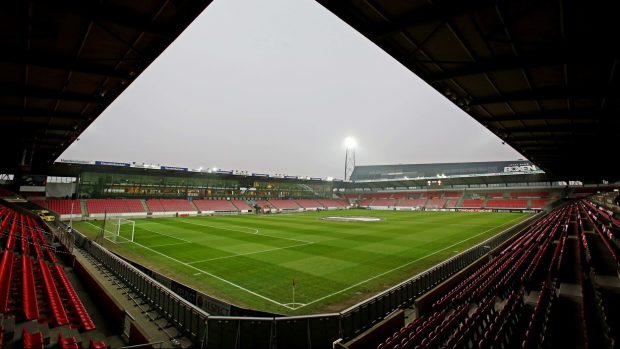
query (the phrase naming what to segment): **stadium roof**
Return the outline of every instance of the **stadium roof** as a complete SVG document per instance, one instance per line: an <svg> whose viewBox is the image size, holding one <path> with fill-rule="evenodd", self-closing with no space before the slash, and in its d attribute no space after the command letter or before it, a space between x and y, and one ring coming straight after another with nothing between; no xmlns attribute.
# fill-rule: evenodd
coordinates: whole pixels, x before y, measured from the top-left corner
<svg viewBox="0 0 620 349"><path fill-rule="evenodd" d="M379 180L435 177L440 178L460 176L470 176L503 175L513 173L544 173L529 161L517 160L512 161L475 162L455 163L408 164L406 164L355 166L354 170L351 176L351 181L360 181Z"/></svg>
<svg viewBox="0 0 620 349"><path fill-rule="evenodd" d="M198 171L175 167L169 167L153 168L133 166L122 166L102 164L77 163L73 162L56 162L47 169L46 174L50 176L69 177L77 177L86 172L126 175L141 175L160 176L202 178L211 178L241 180L245 182L263 181L276 182L299 182L319 184L328 182L320 178L305 177L299 176L290 176L284 177L253 173L235 173L235 171L216 171L218 172ZM341 183L335 181L333 183Z"/></svg>
<svg viewBox="0 0 620 349"><path fill-rule="evenodd" d="M534 186L530 184L538 183L542 186L548 186L547 182L552 182L553 178L544 173L503 173L500 174L462 175L443 178L434 178L430 177L401 179L389 179L367 180L352 182L346 182L338 183L337 187L350 190L371 189L371 190L417 188L433 189L450 190L453 186L486 187L497 185L501 187L506 187L509 185L521 184L523 186Z"/></svg>
<svg viewBox="0 0 620 349"><path fill-rule="evenodd" d="M4 154L0 157L0 170L13 171L23 162L25 171L47 171L48 167L115 99L130 84L144 71L207 6L212 0L156 0L126 1L116 0L94 1L64 0L55 1L32 0L28 1L7 1L0 5L0 33L2 49L0 56L0 148Z"/></svg>
<svg viewBox="0 0 620 349"><path fill-rule="evenodd" d="M578 2L559 0L535 0L513 1L489 0L441 0L432 2L427 0L395 1L362 0L358 1L316 0L373 42L550 175L568 180L594 181L619 179L616 162L613 158L620 133L620 89L618 59L620 55L619 30L614 2Z"/></svg>

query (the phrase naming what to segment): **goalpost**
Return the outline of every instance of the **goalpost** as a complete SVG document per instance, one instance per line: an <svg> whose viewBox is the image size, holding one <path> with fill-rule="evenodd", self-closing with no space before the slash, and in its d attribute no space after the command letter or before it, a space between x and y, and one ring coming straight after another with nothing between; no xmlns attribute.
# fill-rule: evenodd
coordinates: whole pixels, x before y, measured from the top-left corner
<svg viewBox="0 0 620 349"><path fill-rule="evenodd" d="M122 218L106 218L104 222L103 231L103 238L114 243L121 243L132 242L134 241L135 225L135 221L130 220Z"/></svg>

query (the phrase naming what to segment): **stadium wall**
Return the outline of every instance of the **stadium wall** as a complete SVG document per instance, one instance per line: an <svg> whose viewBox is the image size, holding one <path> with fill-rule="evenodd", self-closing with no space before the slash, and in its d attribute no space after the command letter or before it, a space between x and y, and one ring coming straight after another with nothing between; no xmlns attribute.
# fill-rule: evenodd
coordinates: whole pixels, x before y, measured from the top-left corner
<svg viewBox="0 0 620 349"><path fill-rule="evenodd" d="M231 305L225 302L195 290L183 284L177 282L138 263L122 258L126 261L146 274L188 301L205 311L211 315L218 315L227 316L231 315Z"/></svg>
<svg viewBox="0 0 620 349"><path fill-rule="evenodd" d="M93 219L103 219L104 217L113 218L146 218L147 216L147 212L134 212L132 213L109 213L106 215L105 213L97 214L90 214L87 216ZM65 221L64 215L61 215L61 219ZM78 218L76 217L82 218L82 216L78 216L74 215L74 218Z"/></svg>
<svg viewBox="0 0 620 349"><path fill-rule="evenodd" d="M192 216L197 216L199 212L195 211L180 211L178 212L152 212L148 215L150 216L157 217L173 217Z"/></svg>

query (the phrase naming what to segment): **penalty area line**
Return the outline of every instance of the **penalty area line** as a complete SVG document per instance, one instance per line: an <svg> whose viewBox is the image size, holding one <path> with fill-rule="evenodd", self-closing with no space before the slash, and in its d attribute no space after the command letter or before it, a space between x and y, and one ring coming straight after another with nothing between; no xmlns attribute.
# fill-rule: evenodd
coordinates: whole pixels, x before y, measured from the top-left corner
<svg viewBox="0 0 620 349"><path fill-rule="evenodd" d="M193 243L195 242L191 241L177 237L170 235L169 235L152 230L143 227L137 226L137 228L144 230L164 236L175 239L180 241L184 241L181 243L175 243L167 244L156 246L154 247L157 247L169 245L184 244L189 243ZM95 227L100 229L102 228L89 222L84 222ZM118 242L121 243L127 243L125 242ZM107 232L111 233L113 232L110 232L106 230Z"/></svg>
<svg viewBox="0 0 620 349"><path fill-rule="evenodd" d="M255 232L249 232L236 229L229 228L204 224L197 223L179 219L181 221L185 223L190 224L201 226L214 228L224 230L239 232L241 233L255 235L269 237L273 238L294 241L308 244L315 242L303 240L291 238L282 237L259 233L259 230L254 228L238 227L245 229L252 230Z"/></svg>
<svg viewBox="0 0 620 349"><path fill-rule="evenodd" d="M182 241L185 243L193 243L193 242L188 240L177 237L159 232L146 228L139 226L136 227L140 229L141 229L154 233L164 236L172 238L178 240Z"/></svg>
<svg viewBox="0 0 620 349"><path fill-rule="evenodd" d="M148 246L151 248L165 247L170 246L174 246L187 244L191 244L193 242L181 242L177 243L174 243L164 244Z"/></svg>
<svg viewBox="0 0 620 349"><path fill-rule="evenodd" d="M189 264L194 264L198 263L211 261L224 259L233 258L237 257L263 253L287 249L291 248L304 246L313 244L315 243L310 242L309 243L305 243L294 245L283 247L274 248L270 249L262 250L251 252L236 254L231 255L227 256L217 257L201 260L190 262L187 263Z"/></svg>
<svg viewBox="0 0 620 349"><path fill-rule="evenodd" d="M276 301L260 294L245 288L244 287L222 278L216 275L196 267L172 257L158 251L136 242L132 243L135 244L145 249L153 252L171 260L177 263L185 266L197 272L202 273L209 276L221 281L234 287L275 304L286 308L292 310L296 309Z"/></svg>

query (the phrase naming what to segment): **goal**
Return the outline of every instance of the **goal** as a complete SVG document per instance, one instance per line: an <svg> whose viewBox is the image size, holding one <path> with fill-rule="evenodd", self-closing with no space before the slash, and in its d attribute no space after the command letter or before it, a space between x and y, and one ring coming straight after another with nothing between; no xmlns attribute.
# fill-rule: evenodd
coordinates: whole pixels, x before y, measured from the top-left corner
<svg viewBox="0 0 620 349"><path fill-rule="evenodd" d="M104 221L103 232L103 238L114 243L125 243L134 241L135 221L130 220L122 218L108 218Z"/></svg>

